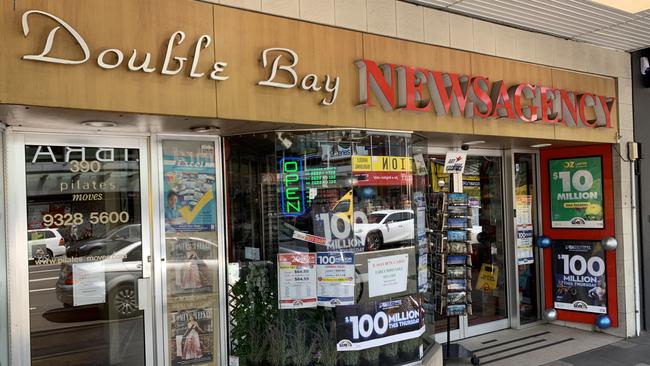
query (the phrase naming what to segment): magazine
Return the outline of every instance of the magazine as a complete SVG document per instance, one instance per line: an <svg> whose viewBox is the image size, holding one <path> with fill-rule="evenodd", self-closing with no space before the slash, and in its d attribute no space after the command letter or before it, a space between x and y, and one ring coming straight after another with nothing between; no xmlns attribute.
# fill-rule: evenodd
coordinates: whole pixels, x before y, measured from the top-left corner
<svg viewBox="0 0 650 366"><path fill-rule="evenodd" d="M213 325L213 309L197 308L177 311L170 313L171 318L170 347L172 365L188 365L212 361L213 357L212 350L212 345L214 344Z"/></svg>
<svg viewBox="0 0 650 366"><path fill-rule="evenodd" d="M170 295L184 295L198 293L212 292L214 279L217 269L217 262L212 253L217 246L206 240L198 238L168 238L167 243L170 255L168 259L168 281L169 285L168 289Z"/></svg>

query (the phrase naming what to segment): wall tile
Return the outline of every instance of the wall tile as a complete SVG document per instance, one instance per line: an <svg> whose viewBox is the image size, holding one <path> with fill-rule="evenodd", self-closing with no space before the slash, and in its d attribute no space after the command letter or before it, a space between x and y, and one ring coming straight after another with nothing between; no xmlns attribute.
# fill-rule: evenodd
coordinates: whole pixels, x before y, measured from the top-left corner
<svg viewBox="0 0 650 366"><path fill-rule="evenodd" d="M300 18L304 20L324 24L333 25L335 17L335 7L334 0L300 0Z"/></svg>
<svg viewBox="0 0 650 366"><path fill-rule="evenodd" d="M537 63L548 65L553 65L554 61L554 52L556 45L556 37L554 37L542 34L536 34L534 38L535 56L534 60Z"/></svg>
<svg viewBox="0 0 650 366"><path fill-rule="evenodd" d="M240 8L258 11L262 10L261 9L261 0L220 0L220 4L224 5Z"/></svg>
<svg viewBox="0 0 650 366"><path fill-rule="evenodd" d="M631 79L625 78L618 78L618 99L620 103L627 104L632 104L632 92Z"/></svg>
<svg viewBox="0 0 650 366"><path fill-rule="evenodd" d="M496 51L495 36L495 25L496 24L479 20L473 19L472 23L473 29L473 48L475 52L483 53L484 54L495 55Z"/></svg>
<svg viewBox="0 0 650 366"><path fill-rule="evenodd" d="M423 8L424 18L424 41L431 44L443 46L449 46L450 44L449 14L450 13L428 8Z"/></svg>
<svg viewBox="0 0 650 366"><path fill-rule="evenodd" d="M515 58L516 52L516 40L513 34L513 28L511 28L499 25L494 25L495 43L495 54L498 56L512 59Z"/></svg>
<svg viewBox="0 0 650 366"><path fill-rule="evenodd" d="M616 51L610 51L613 57L616 61L614 64L613 68L616 76L630 79L632 70L631 69L631 54L626 52Z"/></svg>
<svg viewBox="0 0 650 366"><path fill-rule="evenodd" d="M527 61L532 62L535 60L535 33L530 32L516 29L512 30L512 35L515 40L515 59L523 61Z"/></svg>
<svg viewBox="0 0 650 366"><path fill-rule="evenodd" d="M396 0L367 0L367 22L368 26L367 31L373 33L384 35L393 36L397 36L396 27Z"/></svg>
<svg viewBox="0 0 650 366"><path fill-rule="evenodd" d="M366 0L335 0L335 24L338 26L356 30L367 31L367 17Z"/></svg>
<svg viewBox="0 0 650 366"><path fill-rule="evenodd" d="M299 18L299 0L262 0L262 11L266 13L278 15L288 17L295 18Z"/></svg>
<svg viewBox="0 0 650 366"><path fill-rule="evenodd" d="M397 37L420 42L424 42L424 31L423 8L409 3L398 1L396 7Z"/></svg>
<svg viewBox="0 0 650 366"><path fill-rule="evenodd" d="M466 50L472 50L474 46L473 33L472 18L467 17L454 14L449 14L450 28L450 46L454 48Z"/></svg>

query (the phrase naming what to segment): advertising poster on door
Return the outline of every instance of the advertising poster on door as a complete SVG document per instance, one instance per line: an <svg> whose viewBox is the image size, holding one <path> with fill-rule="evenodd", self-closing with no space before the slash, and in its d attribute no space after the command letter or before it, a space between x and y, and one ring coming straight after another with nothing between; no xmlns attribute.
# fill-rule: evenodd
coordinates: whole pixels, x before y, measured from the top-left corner
<svg viewBox="0 0 650 366"><path fill-rule="evenodd" d="M166 231L198 232L215 230L216 221L214 145L210 143L190 141L174 141L173 145L163 145L164 205Z"/></svg>
<svg viewBox="0 0 650 366"><path fill-rule="evenodd" d="M603 198L602 157L579 157L575 158L557 159L549 160L549 167L551 206L551 228L563 228L602 229L604 225Z"/></svg>
<svg viewBox="0 0 650 366"><path fill-rule="evenodd" d="M206 240L198 238L167 238L168 254L168 293L173 296L187 295L212 292L213 288L213 281L217 267L217 262L216 257L213 253L216 249L216 245Z"/></svg>
<svg viewBox="0 0 650 366"><path fill-rule="evenodd" d="M213 325L213 310L209 308L194 308L190 309L177 311L170 313L171 321L171 331L170 350L172 357L172 366L180 365L203 364L213 360L212 345L214 344Z"/></svg>
<svg viewBox="0 0 650 366"><path fill-rule="evenodd" d="M278 300L280 309L293 309L315 307L317 306L317 283L316 260L316 253L306 253L302 254L278 254Z"/></svg>
<svg viewBox="0 0 650 366"><path fill-rule="evenodd" d="M364 304L336 307L337 351L356 351L401 341L419 337L425 332L424 313L418 296L407 296L390 301L372 301Z"/></svg>
<svg viewBox="0 0 650 366"><path fill-rule="evenodd" d="M606 272L605 251L599 241L568 241L554 240L552 245L553 253L553 275L554 307L558 309L601 314L607 314L607 295Z"/></svg>
<svg viewBox="0 0 650 366"><path fill-rule="evenodd" d="M355 270L354 265L354 253L346 252L318 252L317 257L317 303L319 306L332 307L340 305L349 305L354 304L354 293L355 289L354 274Z"/></svg>

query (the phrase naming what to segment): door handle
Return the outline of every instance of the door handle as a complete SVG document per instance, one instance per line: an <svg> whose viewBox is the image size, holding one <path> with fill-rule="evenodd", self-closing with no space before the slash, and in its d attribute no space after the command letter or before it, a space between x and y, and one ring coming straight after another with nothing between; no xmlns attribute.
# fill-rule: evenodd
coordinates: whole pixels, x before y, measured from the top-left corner
<svg viewBox="0 0 650 366"><path fill-rule="evenodd" d="M150 282L151 284L150 278L140 278L137 280L138 292L138 306L139 310L148 310L151 308L150 299Z"/></svg>

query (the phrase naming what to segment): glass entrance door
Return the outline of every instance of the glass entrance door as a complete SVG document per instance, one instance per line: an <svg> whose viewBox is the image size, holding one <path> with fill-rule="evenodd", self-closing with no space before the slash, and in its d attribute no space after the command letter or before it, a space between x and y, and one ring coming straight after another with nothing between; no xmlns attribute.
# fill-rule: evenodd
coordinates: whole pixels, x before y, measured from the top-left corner
<svg viewBox="0 0 650 366"><path fill-rule="evenodd" d="M12 315L24 321L24 329L14 331L29 347L13 357L22 364L43 365L146 365L150 323L148 306L150 293L148 256L150 249L146 204L147 186L142 174L146 171L145 140L134 139L132 144L125 144L124 139L111 144L109 139L94 142L87 138L56 138L13 136L10 153L21 161L10 164L10 173L20 173L24 178L24 188L14 187L13 192L21 192L26 205L15 205L14 229L10 233L16 243L11 249L16 257L25 260L13 270L19 275L14 287L23 287L23 291L11 291L16 301L12 306Z"/></svg>
<svg viewBox="0 0 650 366"><path fill-rule="evenodd" d="M507 222L504 218L503 162L501 154L487 151L479 153L470 151L462 178L462 192L467 194L471 220L470 239L473 250L471 257L471 306L467 316L453 317L450 322L452 339L463 338L509 327L508 294L506 277L508 269L505 236ZM443 173L444 155L433 155L431 161L432 191L448 191L453 183L448 175ZM443 318L436 321L437 340L444 341L447 319Z"/></svg>

